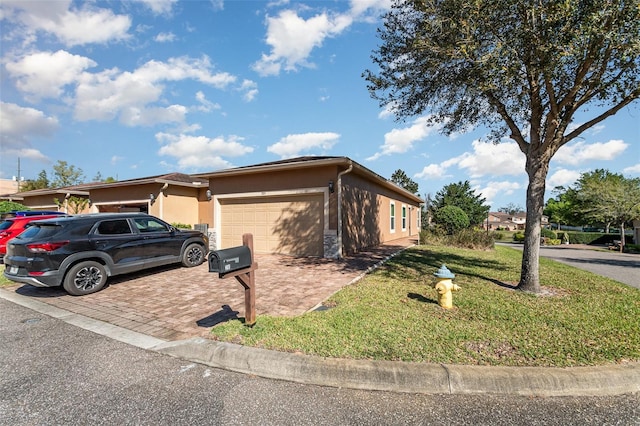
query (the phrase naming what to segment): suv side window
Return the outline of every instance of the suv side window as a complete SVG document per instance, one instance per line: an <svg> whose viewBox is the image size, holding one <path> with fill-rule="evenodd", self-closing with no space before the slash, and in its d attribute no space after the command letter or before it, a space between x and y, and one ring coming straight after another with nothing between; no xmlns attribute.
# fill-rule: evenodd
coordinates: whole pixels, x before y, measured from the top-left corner
<svg viewBox="0 0 640 426"><path fill-rule="evenodd" d="M111 220L102 222L98 225L97 232L102 235L114 235L131 234L131 230L128 221L125 219L119 219L117 220Z"/></svg>
<svg viewBox="0 0 640 426"><path fill-rule="evenodd" d="M152 218L135 218L134 222L140 233L157 232L168 232L169 230L165 224L156 220Z"/></svg>

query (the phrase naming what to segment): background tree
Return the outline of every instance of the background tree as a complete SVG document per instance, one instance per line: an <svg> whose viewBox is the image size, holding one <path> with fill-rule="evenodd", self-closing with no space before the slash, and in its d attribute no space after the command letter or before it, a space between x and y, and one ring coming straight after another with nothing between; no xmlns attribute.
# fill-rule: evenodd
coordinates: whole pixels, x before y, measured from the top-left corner
<svg viewBox="0 0 640 426"><path fill-rule="evenodd" d="M89 199L75 196L70 196L69 198L61 200L54 198L54 202L59 208L64 210L68 213L73 214L78 214L82 212L89 204Z"/></svg>
<svg viewBox="0 0 640 426"><path fill-rule="evenodd" d="M446 205L434 211L433 219L436 224L442 226L446 231L450 235L455 233L470 226L470 221L468 215L460 208L453 205Z"/></svg>
<svg viewBox="0 0 640 426"><path fill-rule="evenodd" d="M112 183L117 181L116 179L110 176L105 178L102 175L100 171L98 171L94 177L93 180L93 182L97 182Z"/></svg>
<svg viewBox="0 0 640 426"><path fill-rule="evenodd" d="M553 190L557 194L555 198L550 198L547 202L543 211L543 214L549 217L549 223L557 223L558 230L560 230L562 224L568 225L572 224L574 225L580 223L577 213L578 211L578 207L575 198L575 191L570 188L566 189L560 185Z"/></svg>
<svg viewBox="0 0 640 426"><path fill-rule="evenodd" d="M584 223L593 222L613 223L620 228L621 251L625 244L625 224L640 218L640 178L628 179L620 174L612 173L607 170L599 169L591 172L583 173L576 183L575 194Z"/></svg>
<svg viewBox="0 0 640 426"><path fill-rule="evenodd" d="M55 188L77 185L83 183L84 179L83 170L72 165L68 165L66 161L59 160L53 167L53 180L50 185Z"/></svg>
<svg viewBox="0 0 640 426"><path fill-rule="evenodd" d="M21 192L39 189L44 189L49 188L50 184L46 171L42 170L38 175L38 178L34 180L27 180L21 184L20 189Z"/></svg>
<svg viewBox="0 0 640 426"><path fill-rule="evenodd" d="M430 206L430 211L435 221L435 215L438 210L446 206L455 206L460 208L467 216L471 225L480 225L485 221L489 210L489 206L484 204L486 199L477 194L471 189L469 181L448 184L435 195Z"/></svg>
<svg viewBox="0 0 640 426"><path fill-rule="evenodd" d="M506 205L508 206L499 207L498 212L514 215L518 213L522 213L526 211L521 206L514 203L510 203Z"/></svg>
<svg viewBox="0 0 640 426"><path fill-rule="evenodd" d="M392 182L401 187L414 194L418 194L419 190L418 183L409 178L403 170L399 169L392 174L391 178L391 182Z"/></svg>
<svg viewBox="0 0 640 426"><path fill-rule="evenodd" d="M456 0L397 0L384 17L384 27L378 31L382 42L371 58L379 70L364 72L371 95L384 107L390 106L399 120L429 112L430 122L441 124L443 133L448 135L482 125L490 129L488 140L498 142L506 135L515 142L526 157L525 169L528 176L526 226L519 289L539 293L539 245L546 179L550 161L559 148L636 100L640 95L640 7L638 0L544 1L522 1L468 2ZM576 113L592 111L591 117L574 122Z"/></svg>

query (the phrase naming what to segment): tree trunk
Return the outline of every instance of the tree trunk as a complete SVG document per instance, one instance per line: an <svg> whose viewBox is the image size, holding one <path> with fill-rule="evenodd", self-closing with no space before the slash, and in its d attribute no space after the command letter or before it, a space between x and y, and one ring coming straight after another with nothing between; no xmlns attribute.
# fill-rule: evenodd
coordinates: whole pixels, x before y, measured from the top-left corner
<svg viewBox="0 0 640 426"><path fill-rule="evenodd" d="M536 159L532 160L528 154L526 170L529 176L529 183L527 188L525 238L524 242L520 281L517 287L520 290L536 293L540 293L539 268L539 259L541 228L542 217L544 206L544 199L548 162L544 162Z"/></svg>
<svg viewBox="0 0 640 426"><path fill-rule="evenodd" d="M622 222L620 226L621 239L620 240L620 252L622 252L624 251L624 247L626 243L625 236L625 231L624 222Z"/></svg>

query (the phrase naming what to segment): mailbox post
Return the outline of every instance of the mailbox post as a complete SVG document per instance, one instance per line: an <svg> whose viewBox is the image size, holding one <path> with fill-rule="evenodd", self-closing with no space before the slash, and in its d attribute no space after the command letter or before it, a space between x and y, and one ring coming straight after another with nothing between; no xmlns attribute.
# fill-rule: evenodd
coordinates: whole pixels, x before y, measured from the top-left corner
<svg viewBox="0 0 640 426"><path fill-rule="evenodd" d="M253 255L253 234L243 234L243 245L238 247L214 251L209 254L209 272L218 272L220 279L235 277L238 282L244 287L245 305L245 325L250 327L254 325L256 320L255 305L255 271L258 267Z"/></svg>

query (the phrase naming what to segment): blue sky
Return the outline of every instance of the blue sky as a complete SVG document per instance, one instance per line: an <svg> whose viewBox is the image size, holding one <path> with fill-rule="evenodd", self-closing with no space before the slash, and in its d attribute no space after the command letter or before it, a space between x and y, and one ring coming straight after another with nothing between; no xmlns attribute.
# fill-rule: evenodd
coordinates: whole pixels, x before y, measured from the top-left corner
<svg viewBox="0 0 640 426"><path fill-rule="evenodd" d="M0 138L0 179L16 176L19 157L22 177L33 180L42 169L51 176L52 166L60 159L83 170L87 182L99 174L123 180L173 172L197 173L306 155L347 156L387 178L400 168L419 184L421 195L434 194L449 183L467 180L496 209L512 203L525 207L526 178L524 156L512 141L494 145L478 141L487 131L480 129L447 138L425 123L425 116L398 122L368 94L362 72L373 67L370 57L379 42L376 33L380 16L391 4L385 0L324 1L232 1L212 0L60 1L0 0L1 37ZM584 172L602 167L629 177L640 177L640 110L637 103L590 130L560 150L553 159L548 177L547 198L552 187L571 184ZM594 111L576 119L586 121Z"/></svg>

